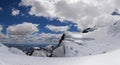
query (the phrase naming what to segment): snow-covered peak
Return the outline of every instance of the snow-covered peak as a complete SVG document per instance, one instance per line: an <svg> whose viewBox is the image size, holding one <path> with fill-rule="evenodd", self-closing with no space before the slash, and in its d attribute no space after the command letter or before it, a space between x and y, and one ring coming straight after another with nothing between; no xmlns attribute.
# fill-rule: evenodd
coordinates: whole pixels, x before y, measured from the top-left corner
<svg viewBox="0 0 120 65"><path fill-rule="evenodd" d="M114 24L107 27L99 28L91 32L85 33L71 33L71 32L66 34L65 40L61 43L65 46L66 55L65 53L65 56L84 56L93 55L106 53L120 48L120 43L119 45L120 39L120 21L119 21Z"/></svg>

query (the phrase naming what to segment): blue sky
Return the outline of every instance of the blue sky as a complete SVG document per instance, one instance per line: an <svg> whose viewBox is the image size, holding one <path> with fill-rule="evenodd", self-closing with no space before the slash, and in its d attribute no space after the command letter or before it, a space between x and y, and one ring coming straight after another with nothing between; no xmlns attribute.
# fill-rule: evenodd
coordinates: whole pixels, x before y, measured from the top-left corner
<svg viewBox="0 0 120 65"><path fill-rule="evenodd" d="M78 28L74 26L75 24L76 23L72 23L68 21L64 22L60 22L59 20L55 19L51 20L45 17L39 16L29 15L28 13L30 10L30 6L27 7L23 6L19 6L19 3L22 1L20 0L0 0L0 6L2 9L2 11L0 11L0 24L4 26L2 27L4 27L2 32L6 33L6 28L10 25L16 24L20 24L24 22L29 22L37 24L40 24L38 28L39 28L40 32L39 30L39 33L56 33L45 28L45 26L49 24L50 25L60 26L64 26L69 25L67 26L71 25L70 29L68 30L71 31L79 31L76 29ZM19 14L15 16L11 15L13 7L15 9L21 10L20 11L20 13ZM24 16L21 15L24 14Z"/></svg>
<svg viewBox="0 0 120 65"><path fill-rule="evenodd" d="M104 1L96 0L91 1L91 0L51 0L0 0L0 42L19 43L39 43L42 41L46 42L47 40L48 42L48 38L51 39L57 39L61 36L60 34L64 32L79 32L85 29L90 27L91 28L95 26L97 27L95 28L104 27L114 24L116 21L120 20L120 9L119 0L108 0Z"/></svg>

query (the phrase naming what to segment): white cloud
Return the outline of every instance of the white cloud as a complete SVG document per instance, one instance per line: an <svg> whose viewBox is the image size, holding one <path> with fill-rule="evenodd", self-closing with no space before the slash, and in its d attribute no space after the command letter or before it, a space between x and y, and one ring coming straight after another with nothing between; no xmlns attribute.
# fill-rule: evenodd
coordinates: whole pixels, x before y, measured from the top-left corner
<svg viewBox="0 0 120 65"><path fill-rule="evenodd" d="M1 32L3 28L1 24L0 27L0 32Z"/></svg>
<svg viewBox="0 0 120 65"><path fill-rule="evenodd" d="M0 39L5 39L9 38L9 36L2 33L0 33Z"/></svg>
<svg viewBox="0 0 120 65"><path fill-rule="evenodd" d="M48 1L46 0L45 1L39 0L21 0L23 1L19 4L21 5L32 6L31 8L31 12L30 10L29 13L30 15L34 15L35 14L37 16L43 16L47 17L52 15L53 16L54 16L53 12L54 14L54 7L51 2L50 4L49 1L49 0Z"/></svg>
<svg viewBox="0 0 120 65"><path fill-rule="evenodd" d="M29 40L33 40L33 42L36 42L35 40L37 40L33 34L33 33L37 33L39 31L37 27L38 27L38 24L28 23L29 22L25 22L21 24L11 25L7 28L7 34L6 35L2 33L0 33L0 41L4 43L32 43L32 41ZM0 30L2 30L1 26L0 25Z"/></svg>
<svg viewBox="0 0 120 65"><path fill-rule="evenodd" d="M119 9L120 9L120 0L114 0L113 3L114 1L114 6Z"/></svg>
<svg viewBox="0 0 120 65"><path fill-rule="evenodd" d="M24 22L25 23L14 25L12 25L7 28L7 33L11 35L30 35L31 34L39 31L37 27L38 25L39 24L35 24Z"/></svg>
<svg viewBox="0 0 120 65"><path fill-rule="evenodd" d="M49 44L54 44L58 43L61 36L61 34L57 34L47 33L38 33L38 31L39 31L37 27L38 27L38 24L28 23L29 22L25 22L21 24L11 25L7 28L7 34L4 34L1 32L3 28L2 24L1 26L0 24L0 42L5 43L12 43L23 44L27 44L31 43L34 44L32 43L40 44L44 44L42 43Z"/></svg>
<svg viewBox="0 0 120 65"><path fill-rule="evenodd" d="M21 4L27 6L32 6L31 11L30 9L29 14L37 16L51 17L52 18L58 17L58 19L62 21L67 20L72 21L72 22L77 24L78 28L82 29L88 27L93 27L93 26L97 24L95 23L102 23L99 26L102 24L106 24L108 23L104 23L107 21L105 20L112 22L113 24L115 20L116 21L114 18L118 17L119 16L114 17L116 16L112 17L111 14L112 13L114 9L116 9L120 10L120 5L119 7L120 3L119 0L68 0L70 1L66 0L22 0ZM107 14L109 18L104 19L105 21L102 20L102 22L98 21L100 22L97 21L100 19L101 16L101 18L106 17ZM111 20L112 18L112 21L109 20Z"/></svg>
<svg viewBox="0 0 120 65"><path fill-rule="evenodd" d="M45 33L40 33L42 34L36 33L38 34L28 35L23 37L17 36L13 36L9 38L5 39L0 39L1 42L6 43L12 43L23 44L27 44L25 43L30 44L32 43L33 45L34 43L39 44L54 44L58 43L59 40L61 36L61 34L57 34Z"/></svg>
<svg viewBox="0 0 120 65"><path fill-rule="evenodd" d="M64 32L68 31L69 27L70 26L58 26L50 25L46 25L46 28L52 31L57 32Z"/></svg>
<svg viewBox="0 0 120 65"><path fill-rule="evenodd" d="M41 43L51 44L55 44L58 43L61 36L61 34L57 34L47 33L43 33L39 34L35 35L34 34L33 39L31 39L32 42Z"/></svg>
<svg viewBox="0 0 120 65"><path fill-rule="evenodd" d="M16 9L13 8L12 11L11 15L15 16L20 14L20 10Z"/></svg>

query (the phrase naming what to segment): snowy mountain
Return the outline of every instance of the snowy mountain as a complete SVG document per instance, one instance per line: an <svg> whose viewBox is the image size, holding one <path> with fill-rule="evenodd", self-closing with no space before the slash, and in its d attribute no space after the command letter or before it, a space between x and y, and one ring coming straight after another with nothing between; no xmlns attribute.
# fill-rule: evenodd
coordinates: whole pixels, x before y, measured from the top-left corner
<svg viewBox="0 0 120 65"><path fill-rule="evenodd" d="M75 57L67 58L69 57L63 58L48 58L34 57L27 56L21 55L16 55L8 53L9 54L4 53L8 50L5 51L2 53L0 53L0 64L3 65L40 65L38 64L45 65L76 65L77 62L77 65L118 65L120 64L119 59L120 61L120 50L114 51L115 52L111 52L104 54L96 55L92 56L80 57ZM0 47L3 51L4 49L4 47ZM1 52L1 49L0 51Z"/></svg>
<svg viewBox="0 0 120 65"><path fill-rule="evenodd" d="M62 44L65 46L65 56L69 57L74 56L84 56L93 55L106 53L112 51L113 51L120 48L120 42L119 44L120 40L119 42L120 38L120 23L119 21L114 24L107 27L100 28L93 31L94 32L82 33L68 33L67 32L66 37Z"/></svg>
<svg viewBox="0 0 120 65"><path fill-rule="evenodd" d="M65 40L63 41L62 42L61 46L54 50L53 53L54 57L52 58L44 57L40 57L28 56L24 55L12 54L8 49L8 48L1 44L0 45L0 64L5 65L77 65L75 64L80 65L120 65L120 61L119 63L120 57L120 49L119 51L120 45L119 41L120 39L120 23L119 21L114 24L107 27L99 28L98 28L93 31L86 33L70 32L65 34ZM34 55L39 53L39 51L35 51L37 52L34 52ZM41 55L40 56L45 54L42 54L45 51L40 51L42 53L40 53ZM17 49L11 49L14 51Z"/></svg>

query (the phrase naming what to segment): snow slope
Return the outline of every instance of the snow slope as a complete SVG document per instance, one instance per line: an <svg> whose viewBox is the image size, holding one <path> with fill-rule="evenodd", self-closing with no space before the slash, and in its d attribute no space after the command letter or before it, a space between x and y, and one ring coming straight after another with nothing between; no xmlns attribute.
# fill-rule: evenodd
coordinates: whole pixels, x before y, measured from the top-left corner
<svg viewBox="0 0 120 65"><path fill-rule="evenodd" d="M80 57L70 57L66 58L68 57L64 58L46 58L44 57L45 58L38 57L34 57L21 55L7 54L5 53L1 54L0 52L0 64L3 65L77 65L75 64L80 65L120 65L120 61L119 63L120 57L120 50L116 50L118 51L111 52L104 54L96 55L92 56Z"/></svg>
<svg viewBox="0 0 120 65"><path fill-rule="evenodd" d="M12 48L9 48L9 51L12 53L22 55L27 55L25 53L18 49L14 47L10 47Z"/></svg>
<svg viewBox="0 0 120 65"><path fill-rule="evenodd" d="M84 56L93 55L106 53L112 51L119 49L120 49L120 22L117 22L116 25L111 25L108 27L100 28L92 32L86 33L68 33L67 32L66 37L62 44L65 46L66 53L65 54L66 57L77 56Z"/></svg>
<svg viewBox="0 0 120 65"><path fill-rule="evenodd" d="M9 53L8 48L5 46L0 42L0 53Z"/></svg>
<svg viewBox="0 0 120 65"><path fill-rule="evenodd" d="M49 57L36 57L21 55L13 54L8 51L8 48L1 44L0 45L0 64L3 65L120 65L120 61L119 63L120 57L120 39L120 22L117 22L117 23L108 27L101 28L96 30L92 32L86 33L67 33L66 36L65 40L62 43L65 48L65 57L47 58ZM59 47L57 51L56 54L63 56L58 51L61 51L61 48L63 51L63 48ZM63 55L63 52L62 53Z"/></svg>

